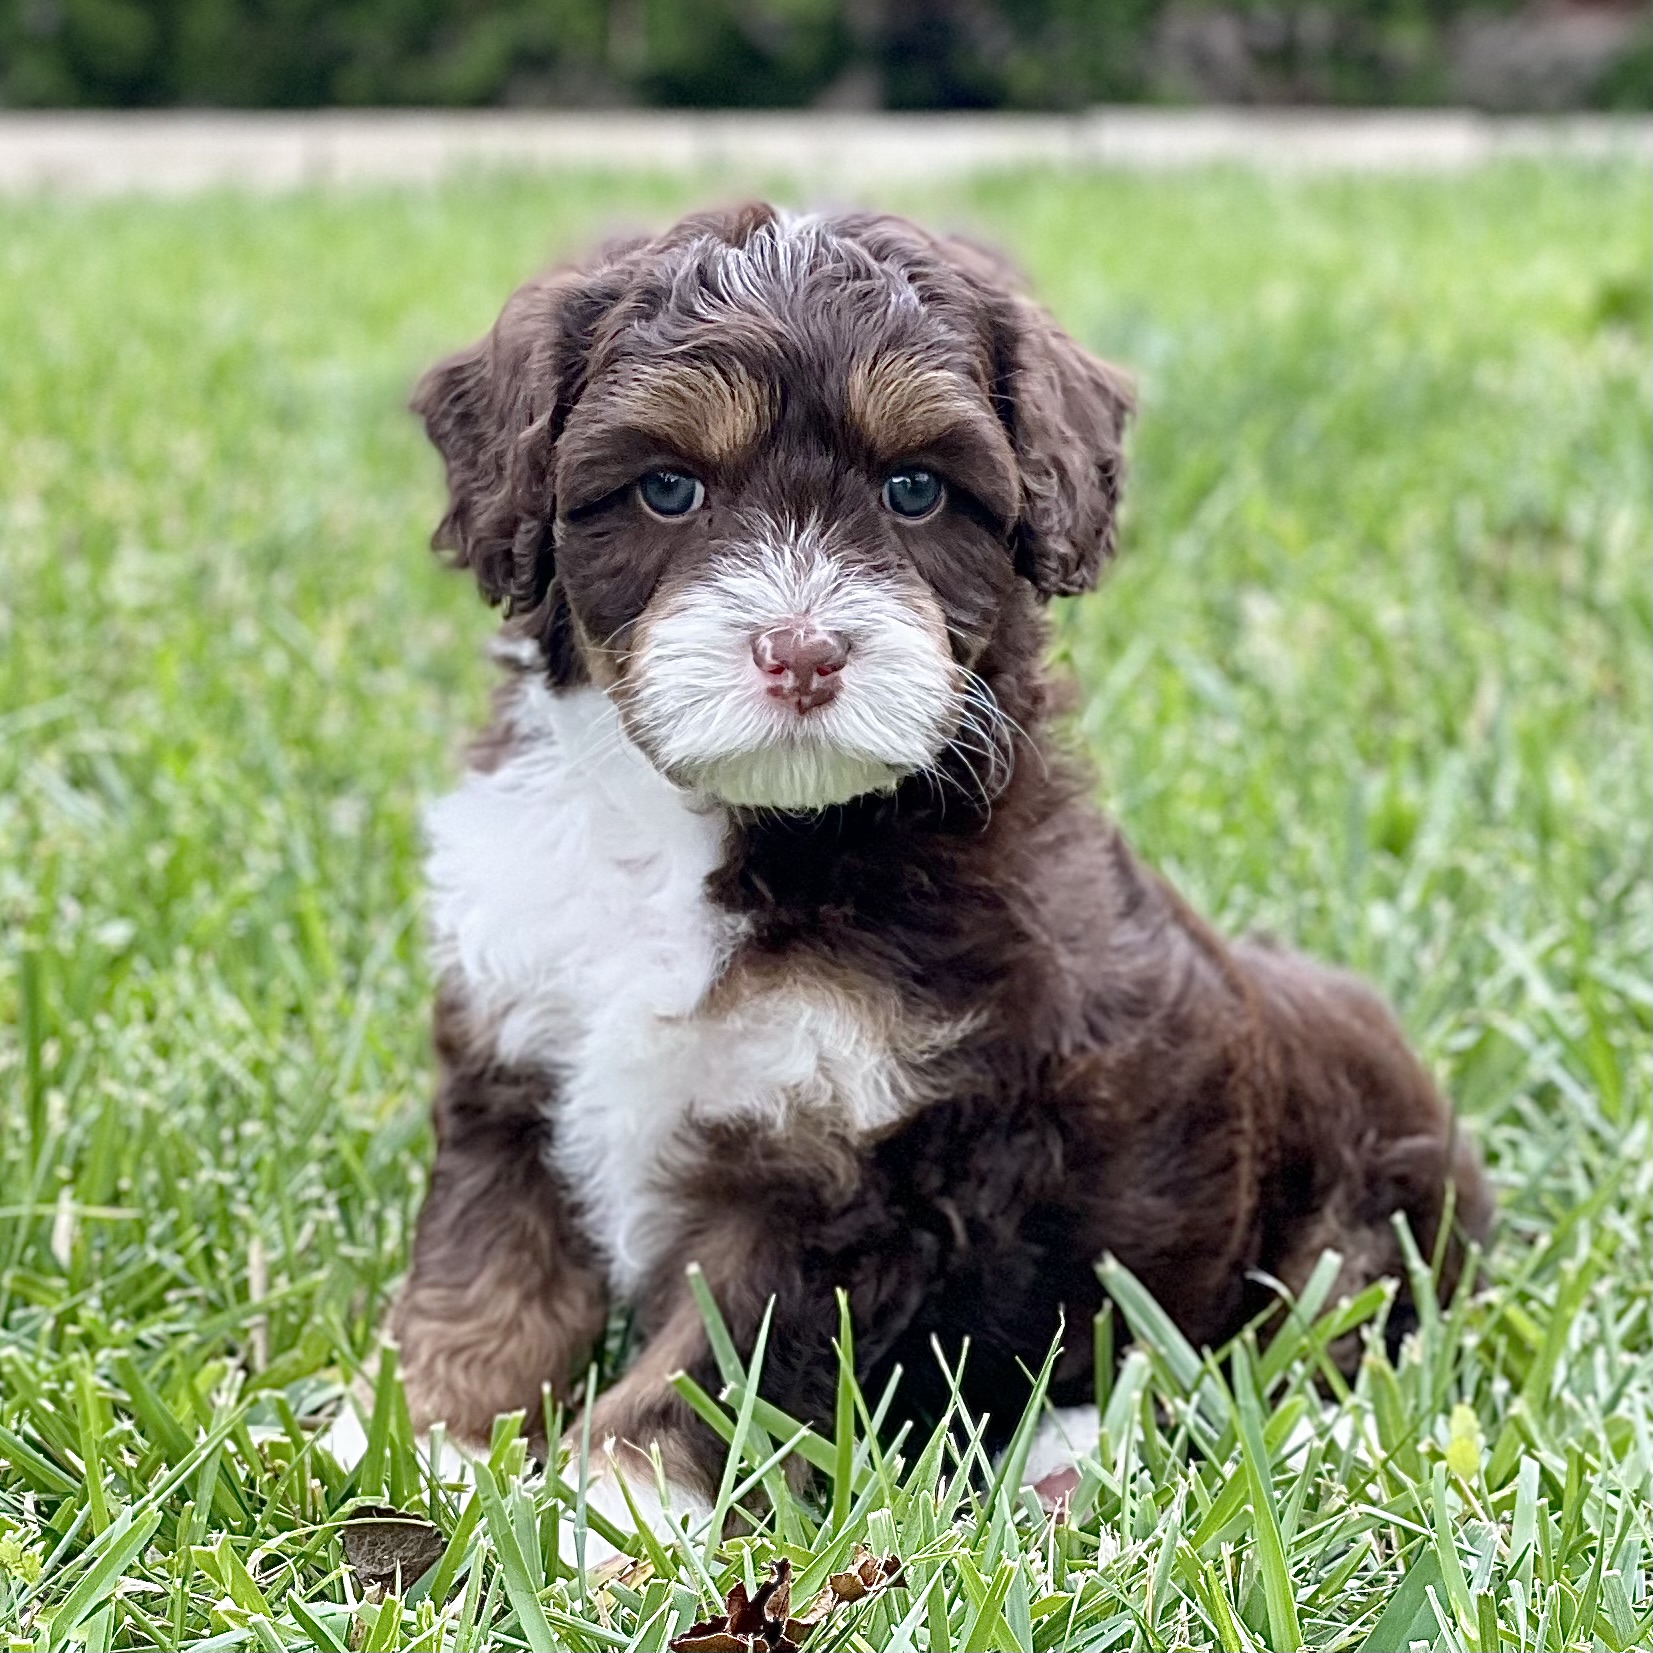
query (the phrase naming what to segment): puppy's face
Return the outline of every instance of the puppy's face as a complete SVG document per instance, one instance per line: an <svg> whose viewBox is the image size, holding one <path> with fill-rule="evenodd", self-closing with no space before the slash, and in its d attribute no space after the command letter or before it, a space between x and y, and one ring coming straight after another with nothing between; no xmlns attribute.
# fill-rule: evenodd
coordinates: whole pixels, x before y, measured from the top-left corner
<svg viewBox="0 0 1653 1653"><path fill-rule="evenodd" d="M1008 601L1088 585L1109 545L1126 393L1117 377L1061 336L981 255L884 218L786 220L761 208L687 222L659 241L616 249L591 268L533 282L515 296L489 340L429 375L416 401L447 460L453 501L437 539L476 569L489 596L536 612L553 674L598 682L615 700L629 736L672 781L729 805L806 812L893 787L955 744L981 741L975 718L988 691L973 672Z"/></svg>

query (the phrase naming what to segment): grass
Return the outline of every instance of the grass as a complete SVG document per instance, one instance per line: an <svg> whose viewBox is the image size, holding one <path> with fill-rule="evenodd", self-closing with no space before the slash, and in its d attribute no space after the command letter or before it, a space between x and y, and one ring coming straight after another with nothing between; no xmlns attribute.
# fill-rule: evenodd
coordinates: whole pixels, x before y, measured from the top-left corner
<svg viewBox="0 0 1653 1653"><path fill-rule="evenodd" d="M890 198L1014 245L1063 319L1143 378L1124 557L1099 596L1064 613L1057 647L1084 687L1077 725L1135 842L1229 926L1263 926L1368 973L1388 992L1486 1150L1503 1202L1485 1289L1429 1316L1392 1368L1376 1341L1352 1391L1321 1400L1317 1350L1383 1305L1306 1299L1279 1340L1215 1358L1188 1348L1125 1275L1097 1341L1130 1352L1098 1395L1104 1431L1065 1523L1055 1525L953 1439L874 1445L878 1401L843 1381L830 1439L766 1410L734 1354L721 1397L696 1397L732 1441L728 1496L765 1484L776 1509L746 1537L647 1549L631 1581L596 1590L558 1566L556 1533L579 1495L529 1478L509 1423L474 1491L443 1489L419 1462L387 1367L368 1458L347 1476L310 1439L365 1355L400 1266L429 1151L416 807L453 774L457 741L483 708L485 613L421 549L438 504L434 461L399 407L417 366L484 327L515 278L618 216L658 220L686 201L680 186L640 181L479 179L430 192L0 206L0 1620L15 1647L658 1647L784 1553L801 1601L860 1544L902 1556L907 1585L834 1617L816 1642L882 1648L1636 1648L1653 1639L1653 1340L1650 1336L1649 211L1639 169L1507 166L1459 179L1270 181L1246 175L1007 177ZM433 1571L382 1596L345 1567L339 1525L363 1500L423 1513L444 1549ZM773 1465L788 1444L819 1465L819 1497L792 1498Z"/></svg>

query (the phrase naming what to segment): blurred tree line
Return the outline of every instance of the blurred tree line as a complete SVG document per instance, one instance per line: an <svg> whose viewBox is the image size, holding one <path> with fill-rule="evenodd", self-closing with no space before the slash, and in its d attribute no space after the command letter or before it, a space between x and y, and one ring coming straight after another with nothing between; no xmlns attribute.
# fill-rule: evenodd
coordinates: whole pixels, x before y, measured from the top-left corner
<svg viewBox="0 0 1653 1653"><path fill-rule="evenodd" d="M1653 98L1646 9L1634 0L1542 0L1519 11L1505 0L807 0L0 0L0 106L165 106L455 105L1069 109L1106 101L1388 103L1472 102L1494 107L1646 107Z"/></svg>

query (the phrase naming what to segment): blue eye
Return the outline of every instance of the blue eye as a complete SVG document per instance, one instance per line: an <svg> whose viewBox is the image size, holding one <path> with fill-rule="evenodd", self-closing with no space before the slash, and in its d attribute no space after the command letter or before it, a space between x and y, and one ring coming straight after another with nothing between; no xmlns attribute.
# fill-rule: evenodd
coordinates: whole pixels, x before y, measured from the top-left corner
<svg viewBox="0 0 1653 1653"><path fill-rule="evenodd" d="M637 484L639 498L647 510L662 518L675 518L685 516L699 507L704 500L705 488L699 480L683 473L661 470L645 474Z"/></svg>
<svg viewBox="0 0 1653 1653"><path fill-rule="evenodd" d="M944 498L944 488L940 479L928 470L912 469L893 473L884 482L880 496L886 508L896 515L911 520L925 517L938 508Z"/></svg>

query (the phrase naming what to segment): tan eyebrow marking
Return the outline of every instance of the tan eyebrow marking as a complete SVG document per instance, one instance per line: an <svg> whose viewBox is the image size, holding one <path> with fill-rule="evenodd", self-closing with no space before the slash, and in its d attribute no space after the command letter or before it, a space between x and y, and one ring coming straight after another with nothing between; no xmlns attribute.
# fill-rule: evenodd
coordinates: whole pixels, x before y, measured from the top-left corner
<svg viewBox="0 0 1653 1653"><path fill-rule="evenodd" d="M856 362L847 381L848 414L875 451L889 459L920 450L961 426L981 429L985 416L956 375L900 355L880 354Z"/></svg>
<svg viewBox="0 0 1653 1653"><path fill-rule="evenodd" d="M717 464L737 459L756 445L776 416L775 398L770 387L733 361L715 366L697 362L679 362L643 367L621 381L608 400L609 411L624 422L653 433L686 458Z"/></svg>
<svg viewBox="0 0 1653 1653"><path fill-rule="evenodd" d="M1009 437L982 397L956 374L900 355L878 354L855 363L846 386L848 415L882 463L891 463L964 436L973 459L955 479L972 488L983 502L1009 520L1017 508L1022 486Z"/></svg>

